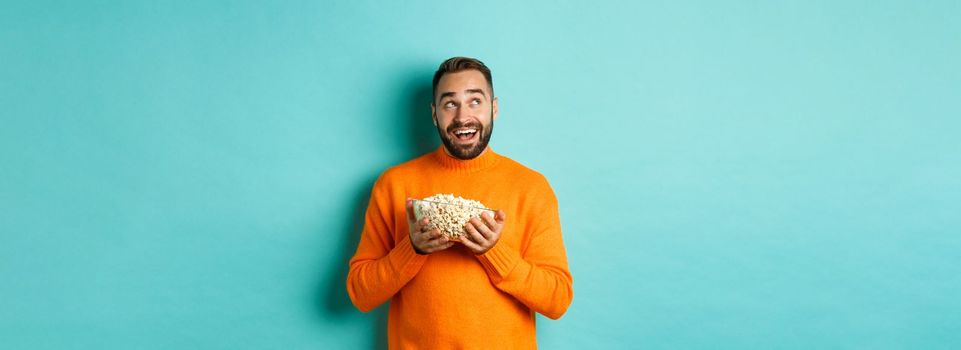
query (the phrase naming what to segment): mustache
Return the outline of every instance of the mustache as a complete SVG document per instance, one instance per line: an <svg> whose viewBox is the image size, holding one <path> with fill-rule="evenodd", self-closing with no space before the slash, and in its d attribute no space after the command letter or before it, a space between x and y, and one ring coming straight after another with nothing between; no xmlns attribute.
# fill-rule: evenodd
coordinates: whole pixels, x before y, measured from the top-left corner
<svg viewBox="0 0 961 350"><path fill-rule="evenodd" d="M483 130L483 126L479 122L473 121L467 122L455 122L448 126L447 132L452 132L457 129L462 128L473 128L479 130L477 131Z"/></svg>

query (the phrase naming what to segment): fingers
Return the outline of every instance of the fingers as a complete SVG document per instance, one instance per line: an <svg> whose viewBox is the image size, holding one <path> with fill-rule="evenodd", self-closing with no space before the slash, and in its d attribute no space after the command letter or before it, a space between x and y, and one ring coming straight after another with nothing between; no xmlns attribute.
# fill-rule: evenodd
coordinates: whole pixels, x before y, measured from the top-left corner
<svg viewBox="0 0 961 350"><path fill-rule="evenodd" d="M444 236L438 229L426 230L422 225L415 233L415 239L419 242L428 242L440 238Z"/></svg>
<svg viewBox="0 0 961 350"><path fill-rule="evenodd" d="M503 220L497 222L494 216L488 213L483 213L481 216L484 222L491 230L492 231L499 231Z"/></svg>
<svg viewBox="0 0 961 350"><path fill-rule="evenodd" d="M430 240L425 243L425 252L432 253L444 250L454 245L456 243L450 240L446 235L440 234L440 236Z"/></svg>
<svg viewBox="0 0 961 350"><path fill-rule="evenodd" d="M443 234L439 230L435 229L427 232L420 232L414 239L415 248L425 254L429 254L449 248L457 242L451 240L449 237Z"/></svg>
<svg viewBox="0 0 961 350"><path fill-rule="evenodd" d="M503 223L504 214L500 212L499 216L492 215L488 213L481 214L481 218L473 218L464 226L465 234L460 241L463 244L475 254L483 254L494 246L498 242ZM501 221L497 220L500 217Z"/></svg>
<svg viewBox="0 0 961 350"><path fill-rule="evenodd" d="M468 225L473 225L474 229L478 232L488 241L493 240L496 235L495 230L496 232L496 227L492 227L488 224L479 219L474 218L469 221Z"/></svg>
<svg viewBox="0 0 961 350"><path fill-rule="evenodd" d="M493 213L486 212L481 214L479 218L473 218L464 225L464 234L457 238L451 238L445 235L435 228L427 232L428 219L424 218L417 220L414 208L414 201L408 198L406 204L406 208L408 220L411 225L411 238L417 251L427 254L447 249L457 243L461 243L475 254L482 254L493 247L498 241L507 215L501 209Z"/></svg>
<svg viewBox="0 0 961 350"><path fill-rule="evenodd" d="M459 238L458 242L462 244L477 255L479 252L483 252L486 250L482 246L475 242L472 238L467 235L464 235Z"/></svg>
<svg viewBox="0 0 961 350"><path fill-rule="evenodd" d="M474 221L477 219L473 219L465 225L465 232L467 236L472 242L477 244L480 246L486 246L489 237L486 237L478 230L476 226L484 226L479 224L475 225Z"/></svg>
<svg viewBox="0 0 961 350"><path fill-rule="evenodd" d="M429 223L429 219L425 218L415 222L413 221L409 221L410 229L411 234L421 233L426 232Z"/></svg>
<svg viewBox="0 0 961 350"><path fill-rule="evenodd" d="M453 246L453 245L457 243L453 241L448 241L448 242L437 248L434 252L445 250Z"/></svg>
<svg viewBox="0 0 961 350"><path fill-rule="evenodd" d="M414 223L414 229L418 232L426 232L427 225L429 224L429 219L425 218L424 218L419 221Z"/></svg>

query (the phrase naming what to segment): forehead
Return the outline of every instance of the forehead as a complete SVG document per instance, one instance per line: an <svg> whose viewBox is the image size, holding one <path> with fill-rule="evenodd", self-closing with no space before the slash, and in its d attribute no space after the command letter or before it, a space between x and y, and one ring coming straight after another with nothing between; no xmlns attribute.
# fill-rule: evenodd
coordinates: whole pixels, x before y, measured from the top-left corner
<svg viewBox="0 0 961 350"><path fill-rule="evenodd" d="M454 73L448 73L442 76L438 82L437 91L438 96L447 92L453 92L459 95L470 89L482 89L490 97L489 87L485 77L480 71L474 70L465 70Z"/></svg>

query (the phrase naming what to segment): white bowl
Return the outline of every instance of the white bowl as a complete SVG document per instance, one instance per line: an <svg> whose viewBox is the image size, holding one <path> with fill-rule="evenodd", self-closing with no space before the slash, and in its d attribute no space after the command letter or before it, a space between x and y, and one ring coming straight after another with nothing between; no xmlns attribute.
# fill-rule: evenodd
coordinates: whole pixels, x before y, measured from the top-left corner
<svg viewBox="0 0 961 350"><path fill-rule="evenodd" d="M418 199L413 199L413 207L416 220L421 221L424 217L439 216L449 221L443 222L428 222L429 229L440 228L442 232L451 237L455 237L465 234L464 227L469 219L474 217L478 217L484 212L488 212L492 215L496 212L492 209L477 207L470 207L461 205ZM439 213L432 215L431 211L439 211Z"/></svg>

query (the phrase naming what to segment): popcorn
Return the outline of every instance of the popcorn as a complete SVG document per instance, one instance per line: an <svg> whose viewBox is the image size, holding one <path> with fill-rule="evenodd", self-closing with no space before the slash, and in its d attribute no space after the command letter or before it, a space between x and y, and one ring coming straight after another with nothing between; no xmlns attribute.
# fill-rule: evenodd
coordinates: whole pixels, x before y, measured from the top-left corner
<svg viewBox="0 0 961 350"><path fill-rule="evenodd" d="M481 213L488 211L493 212L493 210L487 208L479 201L467 199L451 194L436 194L421 200L416 200L414 204L414 210L417 220L422 220L425 216L429 221L427 230L439 229L444 234L451 238L457 238L461 235L466 234L464 227L471 218L480 218Z"/></svg>

